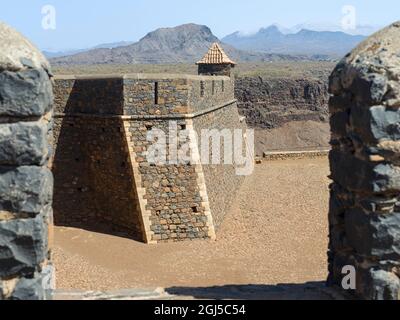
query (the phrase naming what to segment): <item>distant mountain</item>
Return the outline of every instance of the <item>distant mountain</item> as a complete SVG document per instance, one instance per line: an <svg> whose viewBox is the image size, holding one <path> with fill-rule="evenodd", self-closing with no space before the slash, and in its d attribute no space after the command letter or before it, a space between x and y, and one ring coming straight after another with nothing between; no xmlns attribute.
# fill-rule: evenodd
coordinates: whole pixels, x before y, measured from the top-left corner
<svg viewBox="0 0 400 320"><path fill-rule="evenodd" d="M48 59L53 58L68 56L84 52L95 49L99 49L104 48L109 49L123 46L127 46L132 44L135 42L121 41L120 42L110 43L101 44L91 48L85 49L80 49L63 51L59 51L53 52L55 51L44 50L43 53Z"/></svg>
<svg viewBox="0 0 400 320"><path fill-rule="evenodd" d="M235 47L242 50L249 50L273 54L303 55L314 56L328 56L334 58L340 57L344 55L365 39L365 36L357 35L352 35L337 31L336 32L328 31L315 31L303 29L293 34L282 33L282 29L275 25L260 29L257 33L250 35L244 35L239 32L236 32L223 38L222 41Z"/></svg>
<svg viewBox="0 0 400 320"><path fill-rule="evenodd" d="M131 45L112 48L104 48L94 49L64 57L56 57L51 59L52 65L81 64L160 64L183 63L193 63L199 60L207 51L213 42L222 42L215 36L207 26L192 24L186 24L173 28L162 28L149 33L138 42ZM259 52L251 52L237 49L227 44L222 44L227 54L233 59L239 62L250 61L268 61L291 60L301 60L308 58L304 56L292 56L284 54L275 54Z"/></svg>
<svg viewBox="0 0 400 320"><path fill-rule="evenodd" d="M98 45L92 48L93 49L102 49L100 48L110 49L124 46L128 46L134 43L133 41L119 41L121 42L106 43Z"/></svg>
<svg viewBox="0 0 400 320"><path fill-rule="evenodd" d="M53 51L43 50L42 52L45 56L45 57L49 59L54 58L66 56L72 55L87 51L88 49L78 49L76 50L57 51Z"/></svg>
<svg viewBox="0 0 400 320"><path fill-rule="evenodd" d="M313 31L317 31L321 32L325 31L338 32L343 32L347 34L354 35L358 35L369 36L382 28L384 26L362 25L357 25L354 29L350 29L344 30L341 25L326 22L324 23L305 23L299 24L289 29L283 29L283 33L291 34L295 34L304 29Z"/></svg>

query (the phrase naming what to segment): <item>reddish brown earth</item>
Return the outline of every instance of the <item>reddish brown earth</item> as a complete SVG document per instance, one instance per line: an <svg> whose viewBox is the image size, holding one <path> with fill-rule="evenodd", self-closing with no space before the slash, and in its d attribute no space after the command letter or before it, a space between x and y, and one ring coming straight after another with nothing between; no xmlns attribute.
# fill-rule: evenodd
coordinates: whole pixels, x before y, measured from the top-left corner
<svg viewBox="0 0 400 320"><path fill-rule="evenodd" d="M303 283L311 281L324 281L327 276L327 260L326 256L328 236L328 163L326 158L266 162L257 166L254 175L248 178L243 186L231 211L218 234L217 242L199 241L150 246L127 239L75 229L57 227L55 231L55 245L53 254L57 272L57 287L62 289L111 290L123 288L184 286L189 287L200 287L232 285L292 283Z"/></svg>

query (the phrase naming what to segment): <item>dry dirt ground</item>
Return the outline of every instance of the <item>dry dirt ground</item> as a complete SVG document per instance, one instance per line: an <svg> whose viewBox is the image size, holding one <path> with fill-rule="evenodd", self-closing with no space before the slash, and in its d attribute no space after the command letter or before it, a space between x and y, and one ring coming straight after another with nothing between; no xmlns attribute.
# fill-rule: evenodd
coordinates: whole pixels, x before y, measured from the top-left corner
<svg viewBox="0 0 400 320"><path fill-rule="evenodd" d="M264 152L281 151L297 151L326 149L330 148L329 144L331 133L329 123L325 123L312 121L292 121L294 122L289 122L280 127L268 130L264 129L255 129L255 147L256 155L262 156Z"/></svg>
<svg viewBox="0 0 400 320"><path fill-rule="evenodd" d="M257 167L253 176L248 177L232 209L218 233L217 242L200 241L150 246L122 238L75 229L65 228L56 228L55 233L54 261L57 269L57 287L64 289L103 290L113 290L122 288L175 287L207 287L211 286L284 283L291 284L325 280L327 275L326 253L328 232L327 212L328 208L328 162L326 158L265 162Z"/></svg>

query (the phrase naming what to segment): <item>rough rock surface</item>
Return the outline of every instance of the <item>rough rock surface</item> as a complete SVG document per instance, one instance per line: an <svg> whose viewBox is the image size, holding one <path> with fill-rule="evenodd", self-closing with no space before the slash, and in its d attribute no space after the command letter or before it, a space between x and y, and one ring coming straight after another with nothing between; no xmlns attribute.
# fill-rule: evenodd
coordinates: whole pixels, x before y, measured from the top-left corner
<svg viewBox="0 0 400 320"><path fill-rule="evenodd" d="M40 165L44 164L47 158L47 139L48 127L46 123L42 121L35 122L23 122L6 124L1 127L0 138L0 165L6 165L18 163L18 164L23 165L33 163Z"/></svg>
<svg viewBox="0 0 400 320"><path fill-rule="evenodd" d="M400 126L400 45L398 40L400 36L400 22L397 22L369 38L341 61L332 74L330 80L330 91L333 95L330 100L332 139L332 150L330 158L333 183L331 187L330 224L329 281L331 285L341 286L343 266L352 265L357 269L357 286L353 293L359 298L368 299L377 299L400 300L400 196L400 168L399 164Z"/></svg>
<svg viewBox="0 0 400 320"><path fill-rule="evenodd" d="M15 30L0 21L0 53L1 51L0 60L0 71L8 70L11 71L20 71L28 68L33 69L43 69L49 71L50 69L49 64L41 52L34 47L32 43Z"/></svg>
<svg viewBox="0 0 400 320"><path fill-rule="evenodd" d="M43 69L33 69L29 68L29 69L16 72L6 71L1 72L0 77L0 83L2 84L0 88L0 94L1 98L0 103L0 115L4 116L27 117L39 117L50 110L52 101L52 88L51 84L48 80L48 73Z"/></svg>
<svg viewBox="0 0 400 320"><path fill-rule="evenodd" d="M329 136L328 84L327 77L290 79L291 78L245 77L238 77L235 82L235 95L238 100L238 106L240 114L245 117L248 126L256 129L255 136L256 154L260 156L265 152L276 150L309 150L326 149L329 145Z"/></svg>
<svg viewBox="0 0 400 320"><path fill-rule="evenodd" d="M239 109L241 114L245 116L248 125L255 128L263 128L270 129L279 127L288 122L293 121L306 121L311 120L319 122L327 122L329 113L328 108L328 87L326 82L322 80L290 79L271 79L259 77L247 77L236 79L235 86L235 95L239 102Z"/></svg>
<svg viewBox="0 0 400 320"><path fill-rule="evenodd" d="M51 278L52 268L49 262L48 235L52 220L52 209L53 177L46 165L50 155L49 138L51 127L52 86L49 65L40 52L27 40L17 32L0 22L0 299L33 300L48 298L50 292L49 281L45 279Z"/></svg>

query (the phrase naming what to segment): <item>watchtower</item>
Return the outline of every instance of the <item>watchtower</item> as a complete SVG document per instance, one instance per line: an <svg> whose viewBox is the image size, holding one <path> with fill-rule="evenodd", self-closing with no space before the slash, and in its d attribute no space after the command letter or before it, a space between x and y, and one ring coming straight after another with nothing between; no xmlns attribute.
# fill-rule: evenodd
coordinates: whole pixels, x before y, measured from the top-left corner
<svg viewBox="0 0 400 320"><path fill-rule="evenodd" d="M231 70L235 67L236 63L228 57L222 48L218 43L214 43L209 50L202 60L201 60L196 63L198 66L198 75L224 76L231 76Z"/></svg>

